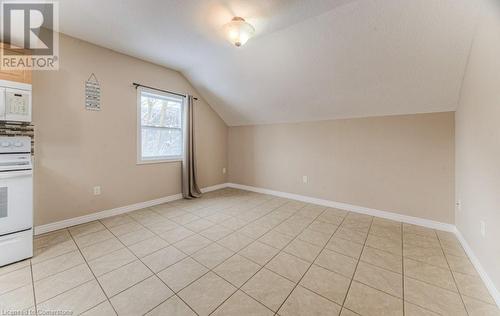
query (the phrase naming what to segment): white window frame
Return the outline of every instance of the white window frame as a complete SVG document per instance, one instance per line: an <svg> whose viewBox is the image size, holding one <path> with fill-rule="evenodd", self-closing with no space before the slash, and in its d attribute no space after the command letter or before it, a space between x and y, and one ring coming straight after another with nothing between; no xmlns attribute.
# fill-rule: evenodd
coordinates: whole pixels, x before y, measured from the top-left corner
<svg viewBox="0 0 500 316"><path fill-rule="evenodd" d="M150 157L144 158L142 155L142 131L141 108L141 97L143 92L149 93L174 99L181 101L181 122L182 142L183 142L184 123L184 119L183 115L184 111L183 106L184 108L183 98L179 96L165 92L160 91L143 87L138 87L137 90L137 164L150 164L161 163L178 162L183 160L183 154L184 148L182 148L182 152L180 156L166 156ZM174 127L169 129L175 129Z"/></svg>

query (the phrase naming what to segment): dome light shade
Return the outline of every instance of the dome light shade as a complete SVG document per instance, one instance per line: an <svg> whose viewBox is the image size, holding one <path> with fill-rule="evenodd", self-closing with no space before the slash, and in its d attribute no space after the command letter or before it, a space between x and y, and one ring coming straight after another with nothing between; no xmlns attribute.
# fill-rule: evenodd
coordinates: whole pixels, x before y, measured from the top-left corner
<svg viewBox="0 0 500 316"><path fill-rule="evenodd" d="M255 30L253 26L246 22L243 18L239 17L234 17L229 23L224 26L224 28L229 40L236 46L239 47L245 44L254 34Z"/></svg>

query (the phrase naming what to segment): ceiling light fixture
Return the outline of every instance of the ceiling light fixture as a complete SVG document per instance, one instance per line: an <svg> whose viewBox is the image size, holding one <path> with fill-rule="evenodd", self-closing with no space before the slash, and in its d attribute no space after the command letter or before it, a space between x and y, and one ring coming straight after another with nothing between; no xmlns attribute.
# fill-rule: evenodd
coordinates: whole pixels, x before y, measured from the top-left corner
<svg viewBox="0 0 500 316"><path fill-rule="evenodd" d="M254 35L255 31L254 27L250 24L246 22L243 18L239 17L234 17L229 23L224 26L226 32L229 39L235 46L239 47L243 45Z"/></svg>

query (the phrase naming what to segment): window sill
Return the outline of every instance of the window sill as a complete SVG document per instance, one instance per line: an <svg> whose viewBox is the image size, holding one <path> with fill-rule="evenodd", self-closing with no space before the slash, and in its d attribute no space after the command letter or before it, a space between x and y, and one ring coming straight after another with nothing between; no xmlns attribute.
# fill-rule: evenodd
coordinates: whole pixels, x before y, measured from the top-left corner
<svg viewBox="0 0 500 316"><path fill-rule="evenodd" d="M136 165L140 165L153 164L167 163L182 162L183 159L181 158L173 158L171 159L152 160L140 160L136 162Z"/></svg>

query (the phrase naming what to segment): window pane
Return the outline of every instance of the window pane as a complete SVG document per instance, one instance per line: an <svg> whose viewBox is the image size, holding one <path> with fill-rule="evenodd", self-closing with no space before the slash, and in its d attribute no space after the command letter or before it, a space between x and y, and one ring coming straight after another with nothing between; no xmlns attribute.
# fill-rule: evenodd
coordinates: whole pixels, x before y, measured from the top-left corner
<svg viewBox="0 0 500 316"><path fill-rule="evenodd" d="M181 156L182 152L182 129L155 128L147 127L142 127L142 157L145 158L164 157L169 156Z"/></svg>
<svg viewBox="0 0 500 316"><path fill-rule="evenodd" d="M179 100L149 93L141 92L141 124L148 126L167 127L180 128L182 115L181 108L182 102Z"/></svg>

